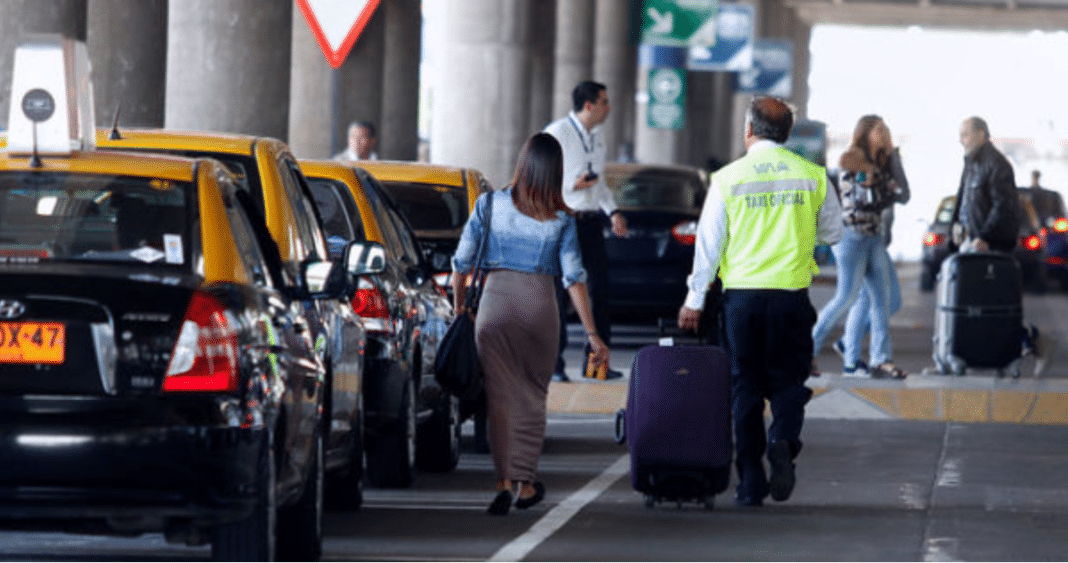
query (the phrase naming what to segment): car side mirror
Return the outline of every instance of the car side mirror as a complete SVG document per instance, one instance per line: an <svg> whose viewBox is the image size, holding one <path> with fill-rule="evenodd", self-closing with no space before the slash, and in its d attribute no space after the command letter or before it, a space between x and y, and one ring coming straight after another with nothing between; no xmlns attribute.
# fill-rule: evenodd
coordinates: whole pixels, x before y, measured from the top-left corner
<svg viewBox="0 0 1068 563"><path fill-rule="evenodd" d="M371 242L352 242L347 247L344 254L345 260L345 267L348 273L355 277L358 276L379 274L385 271L386 265L386 254L384 248L379 243Z"/></svg>
<svg viewBox="0 0 1068 563"><path fill-rule="evenodd" d="M331 299L341 297L347 286L346 272L338 262L328 261L318 261L305 264L302 269L303 284L307 291L308 297L312 299Z"/></svg>

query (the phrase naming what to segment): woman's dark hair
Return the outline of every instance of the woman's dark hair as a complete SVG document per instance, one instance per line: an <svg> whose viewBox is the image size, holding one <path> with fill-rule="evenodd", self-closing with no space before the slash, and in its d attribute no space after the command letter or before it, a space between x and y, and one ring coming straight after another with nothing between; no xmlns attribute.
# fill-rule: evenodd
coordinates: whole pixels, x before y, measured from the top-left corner
<svg viewBox="0 0 1068 563"><path fill-rule="evenodd" d="M851 146L860 150L868 161L876 164L881 167L885 167L888 161L889 157L885 150L881 148L873 154L869 139L871 131L879 124L883 123L883 119L878 115L870 114L861 117L855 126Z"/></svg>
<svg viewBox="0 0 1068 563"><path fill-rule="evenodd" d="M559 210L570 213L571 211L564 202L562 194L563 164L562 150L560 144L552 135L545 133L538 133L529 138L520 153L512 183L512 199L517 209L524 214L539 220L552 219Z"/></svg>

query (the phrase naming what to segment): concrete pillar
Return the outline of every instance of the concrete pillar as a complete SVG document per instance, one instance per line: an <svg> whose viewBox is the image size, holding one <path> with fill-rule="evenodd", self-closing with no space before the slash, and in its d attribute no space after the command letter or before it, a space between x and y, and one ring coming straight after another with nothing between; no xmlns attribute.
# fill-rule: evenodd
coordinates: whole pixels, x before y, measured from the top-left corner
<svg viewBox="0 0 1068 563"><path fill-rule="evenodd" d="M300 10L292 10L291 80L290 85L290 105L288 126L290 147L296 157L322 159L329 158L333 155L334 73Z"/></svg>
<svg viewBox="0 0 1068 563"><path fill-rule="evenodd" d="M418 133L419 88L420 76L420 58L422 42L421 23L421 0L389 0L380 4L378 10L385 10L385 26L384 63L382 85L382 102L378 149L381 158L396 160L416 160L419 140Z"/></svg>
<svg viewBox="0 0 1068 563"><path fill-rule="evenodd" d="M503 186L511 179L519 149L531 132L526 128L529 120L531 37L534 32L529 25L533 0L502 2L498 0L444 0L439 23L443 32L434 34L437 44L427 45L427 50L436 51L433 116L431 127L430 157L432 162L475 167L482 171L495 186Z"/></svg>
<svg viewBox="0 0 1068 563"><path fill-rule="evenodd" d="M593 78L593 49L595 33L595 0L557 0L554 82L553 115L557 117L565 115L573 109L571 92L579 82Z"/></svg>
<svg viewBox="0 0 1068 563"><path fill-rule="evenodd" d="M536 30L532 38L530 71L531 81L529 122L527 128L530 133L542 130L547 124L556 118L553 112L553 87L555 63L555 46L556 0L538 0L533 2L531 28Z"/></svg>
<svg viewBox="0 0 1068 563"><path fill-rule="evenodd" d="M347 127L353 120L372 121L376 125L380 145L387 133L382 130L382 87L385 55L386 19L384 6L388 1L380 4L354 45L345 61L334 73L334 127L332 141L333 153L343 150L347 143Z"/></svg>
<svg viewBox="0 0 1068 563"><path fill-rule="evenodd" d="M40 0L2 0L0 4L0 126L6 129L10 104L10 92L14 49L25 35L39 33L57 33L80 40L86 40L86 0L51 0L44 2Z"/></svg>
<svg viewBox="0 0 1068 563"><path fill-rule="evenodd" d="M95 113L98 126L108 127L112 125L117 108L121 106L119 126L162 127L164 123L167 51L167 0L140 0L136 2L125 0L88 0L86 40L93 72Z"/></svg>
<svg viewBox="0 0 1068 563"><path fill-rule="evenodd" d="M616 160L620 155L620 146L624 139L623 123L627 113L625 109L627 105L632 103L634 90L634 70L636 66L636 48L629 43L629 17L630 3L620 0L596 0L595 40L593 64L593 79L606 85L612 109L604 125L604 130L608 160Z"/></svg>
<svg viewBox="0 0 1068 563"><path fill-rule="evenodd" d="M293 2L289 0L181 0L169 2L165 127L174 129L207 130L271 136L285 140L288 136L292 10Z"/></svg>

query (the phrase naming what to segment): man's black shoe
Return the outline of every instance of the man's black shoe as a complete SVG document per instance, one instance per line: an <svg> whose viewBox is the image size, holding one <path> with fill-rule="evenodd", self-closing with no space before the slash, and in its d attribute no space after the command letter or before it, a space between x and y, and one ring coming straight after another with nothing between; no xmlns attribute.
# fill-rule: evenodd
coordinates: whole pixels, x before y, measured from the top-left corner
<svg viewBox="0 0 1068 563"><path fill-rule="evenodd" d="M558 382L570 382L570 378L566 374L566 373L562 371L557 372L553 373L552 380Z"/></svg>
<svg viewBox="0 0 1068 563"><path fill-rule="evenodd" d="M793 457L789 443L783 440L777 440L770 445L768 451L768 458L770 465L770 493L773 500L781 502L789 499L795 484L795 465L793 461Z"/></svg>
<svg viewBox="0 0 1068 563"><path fill-rule="evenodd" d="M736 495L734 500L736 505L742 507L759 507L763 506L762 497L758 496L748 496Z"/></svg>
<svg viewBox="0 0 1068 563"><path fill-rule="evenodd" d="M605 379L609 380L614 379L622 378L623 374L620 370L607 369Z"/></svg>

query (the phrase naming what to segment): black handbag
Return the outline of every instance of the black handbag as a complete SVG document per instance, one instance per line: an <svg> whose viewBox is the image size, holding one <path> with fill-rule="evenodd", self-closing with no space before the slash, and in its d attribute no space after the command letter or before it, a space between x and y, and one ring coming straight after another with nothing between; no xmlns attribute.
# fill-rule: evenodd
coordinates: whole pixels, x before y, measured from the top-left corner
<svg viewBox="0 0 1068 563"><path fill-rule="evenodd" d="M485 225L475 259L475 268L472 282L467 291L463 310L452 322L439 343L435 359L434 370L435 379L441 387L462 400L474 400L482 393L484 376L476 348L475 327L474 319L476 314L483 284L484 272L482 261L488 242L492 213L493 194L491 191L486 208Z"/></svg>

